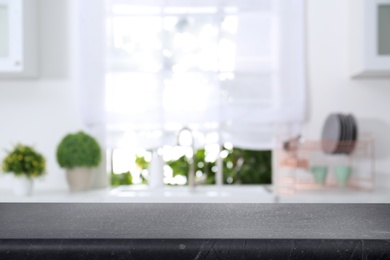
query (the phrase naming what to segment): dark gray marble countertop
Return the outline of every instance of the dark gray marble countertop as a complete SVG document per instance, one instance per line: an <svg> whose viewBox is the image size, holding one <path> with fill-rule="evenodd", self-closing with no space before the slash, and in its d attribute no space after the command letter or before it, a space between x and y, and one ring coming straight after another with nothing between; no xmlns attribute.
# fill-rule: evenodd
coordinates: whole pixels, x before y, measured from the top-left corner
<svg viewBox="0 0 390 260"><path fill-rule="evenodd" d="M103 204L91 204L87 203L71 204L63 203L57 204L49 203L26 204L22 203L8 204L0 204L0 239L34 238L49 239L58 238L103 239L138 239L142 238L181 239L296 239L390 239L390 204L255 204L127 204L123 203Z"/></svg>
<svg viewBox="0 0 390 260"><path fill-rule="evenodd" d="M64 259L72 252L94 253L99 252L120 256L119 252L134 257L125 259L151 259L133 256L140 251L152 253L189 253L183 258L175 258L177 255L169 255L173 259L224 259L223 252L238 253L237 257L249 256L242 259L257 259L255 252L283 252L287 255L301 257L305 253L324 250L323 254L332 253L336 256L344 256L348 259L358 259L365 254L374 254L376 259L390 259L390 204L184 204L127 204L123 203L103 204L78 203L74 204L62 203L57 204L47 203L38 204L4 203L0 205L0 259L13 256L22 256L28 252L31 257L31 248L37 248L34 252L41 256L50 252L50 259Z"/></svg>

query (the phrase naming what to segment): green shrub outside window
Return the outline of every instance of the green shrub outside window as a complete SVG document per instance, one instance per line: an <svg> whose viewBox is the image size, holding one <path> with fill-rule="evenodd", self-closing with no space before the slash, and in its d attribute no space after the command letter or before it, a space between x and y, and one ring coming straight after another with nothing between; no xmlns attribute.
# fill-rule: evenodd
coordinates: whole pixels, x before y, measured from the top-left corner
<svg viewBox="0 0 390 260"><path fill-rule="evenodd" d="M223 180L224 184L271 184L272 168L272 152L268 150L259 151L234 148L230 150L223 148L223 150L227 156L223 160ZM216 162L210 162L206 161L206 153L205 149L196 150L194 157L195 171L196 175L206 176L206 180L204 184L216 184L216 179L217 166ZM166 162L166 164L173 170L173 177L180 175L187 177L190 166L187 157L183 155L179 159ZM111 173L111 182L113 186L124 185L132 185L132 177L130 172L123 173ZM149 168L149 162L146 161L144 157L138 156L136 158L136 164L140 169L145 170ZM147 179L142 176L142 184L147 184Z"/></svg>

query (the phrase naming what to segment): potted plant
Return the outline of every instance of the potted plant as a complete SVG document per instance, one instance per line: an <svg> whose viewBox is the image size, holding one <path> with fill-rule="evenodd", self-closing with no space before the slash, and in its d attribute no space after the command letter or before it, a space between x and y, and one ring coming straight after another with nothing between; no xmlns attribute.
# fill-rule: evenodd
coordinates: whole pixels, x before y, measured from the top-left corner
<svg viewBox="0 0 390 260"><path fill-rule="evenodd" d="M5 173L13 173L15 178L14 179L14 183L13 190L16 195L25 196L31 195L32 191L33 183L33 178L35 178L44 175L45 171L45 158L31 147L20 144L17 144L12 151L7 151L7 156L3 160L2 168Z"/></svg>
<svg viewBox="0 0 390 260"><path fill-rule="evenodd" d="M59 144L57 148L57 160L60 166L67 169L67 180L71 191L84 191L88 189L92 182L92 176L93 168L99 166L101 159L101 149L97 141L91 136L81 131L75 133L66 135Z"/></svg>

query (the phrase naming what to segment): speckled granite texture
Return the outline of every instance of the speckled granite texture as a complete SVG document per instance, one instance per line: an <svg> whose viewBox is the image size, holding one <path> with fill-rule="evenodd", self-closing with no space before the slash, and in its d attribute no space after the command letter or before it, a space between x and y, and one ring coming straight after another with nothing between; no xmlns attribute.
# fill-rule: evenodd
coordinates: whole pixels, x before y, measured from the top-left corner
<svg viewBox="0 0 390 260"><path fill-rule="evenodd" d="M0 204L0 259L390 259L390 205L386 204L126 204L122 203L106 204L25 204L21 203L9 204Z"/></svg>

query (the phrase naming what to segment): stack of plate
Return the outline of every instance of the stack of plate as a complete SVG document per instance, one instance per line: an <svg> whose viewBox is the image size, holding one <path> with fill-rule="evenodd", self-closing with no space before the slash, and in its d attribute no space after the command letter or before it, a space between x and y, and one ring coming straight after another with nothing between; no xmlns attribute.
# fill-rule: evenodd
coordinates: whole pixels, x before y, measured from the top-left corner
<svg viewBox="0 0 390 260"><path fill-rule="evenodd" d="M352 115L334 114L330 114L326 120L323 128L322 137L322 147L324 152L330 154L349 154L353 151L357 137L358 132L357 128L357 124L355 119Z"/></svg>

